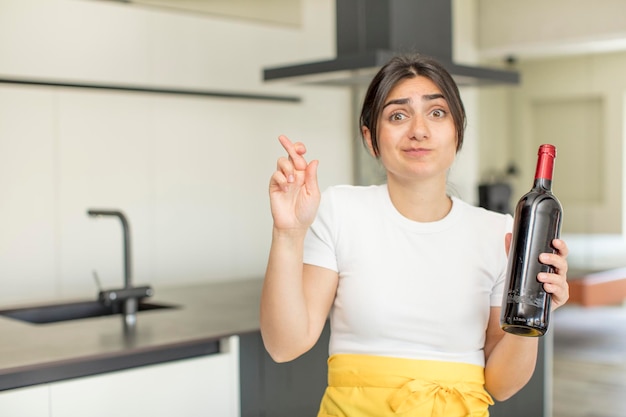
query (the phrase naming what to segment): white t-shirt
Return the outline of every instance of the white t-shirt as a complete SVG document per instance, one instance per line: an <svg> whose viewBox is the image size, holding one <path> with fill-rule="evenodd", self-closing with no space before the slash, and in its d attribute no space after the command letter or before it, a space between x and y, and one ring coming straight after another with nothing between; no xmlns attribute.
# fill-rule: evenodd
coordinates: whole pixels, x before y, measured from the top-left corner
<svg viewBox="0 0 626 417"><path fill-rule="evenodd" d="M331 330L329 353L354 353L420 359L462 362L484 366L484 342L490 307L501 305L506 270L505 233L512 230L512 217L472 206L454 197L451 212L440 221L421 223L410 220L400 214L391 202L386 185L364 187L343 185L329 188L323 194L317 217L305 239L304 262L339 272L339 283L330 316Z"/></svg>

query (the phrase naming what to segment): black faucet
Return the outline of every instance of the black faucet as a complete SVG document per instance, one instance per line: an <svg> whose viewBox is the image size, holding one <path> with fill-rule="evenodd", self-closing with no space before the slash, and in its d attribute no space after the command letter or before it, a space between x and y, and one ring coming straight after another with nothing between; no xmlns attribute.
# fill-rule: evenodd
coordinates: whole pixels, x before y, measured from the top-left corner
<svg viewBox="0 0 626 417"><path fill-rule="evenodd" d="M123 304L124 322L126 326L133 327L136 323L136 315L138 308L138 300L153 295L153 290L150 286L133 287L132 283L130 231L129 224L124 214L118 210L89 209L87 212L89 216L97 217L100 216L111 216L118 217L121 222L123 230L124 266L124 287L120 289L108 290L101 290L99 293L99 300L106 305Z"/></svg>

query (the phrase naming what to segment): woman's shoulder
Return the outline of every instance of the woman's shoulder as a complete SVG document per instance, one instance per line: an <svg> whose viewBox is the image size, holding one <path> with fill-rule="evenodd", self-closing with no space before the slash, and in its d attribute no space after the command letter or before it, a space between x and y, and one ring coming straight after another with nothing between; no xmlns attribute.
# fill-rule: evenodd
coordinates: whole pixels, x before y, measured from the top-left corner
<svg viewBox="0 0 626 417"><path fill-rule="evenodd" d="M452 197L455 205L461 211L467 216L470 216L473 220L481 223L496 224L510 225L512 222L512 218L511 214L501 213L497 212L481 207L473 205L456 197Z"/></svg>

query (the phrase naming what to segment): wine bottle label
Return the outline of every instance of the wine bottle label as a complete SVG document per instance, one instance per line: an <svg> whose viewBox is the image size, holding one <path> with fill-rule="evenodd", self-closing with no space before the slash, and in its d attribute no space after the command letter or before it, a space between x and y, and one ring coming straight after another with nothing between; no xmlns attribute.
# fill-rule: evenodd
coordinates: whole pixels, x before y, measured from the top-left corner
<svg viewBox="0 0 626 417"><path fill-rule="evenodd" d="M530 305L541 308L544 307L545 297L538 297L531 294L519 294L519 291L514 290L508 292L507 299L507 303L525 304Z"/></svg>

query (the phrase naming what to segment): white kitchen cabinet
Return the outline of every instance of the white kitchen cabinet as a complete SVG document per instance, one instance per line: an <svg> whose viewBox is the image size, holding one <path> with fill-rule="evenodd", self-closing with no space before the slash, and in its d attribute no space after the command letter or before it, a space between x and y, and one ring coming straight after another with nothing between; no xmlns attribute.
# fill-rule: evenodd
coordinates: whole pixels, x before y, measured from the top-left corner
<svg viewBox="0 0 626 417"><path fill-rule="evenodd" d="M46 385L40 385L36 386L0 392L0 416L15 417L49 417L49 387Z"/></svg>
<svg viewBox="0 0 626 417"><path fill-rule="evenodd" d="M109 417L113 415L122 417L144 415L152 417L191 416L205 416L238 417L240 413L239 396L239 340L237 335L221 340L221 352L216 354L87 377L50 384L50 417Z"/></svg>

